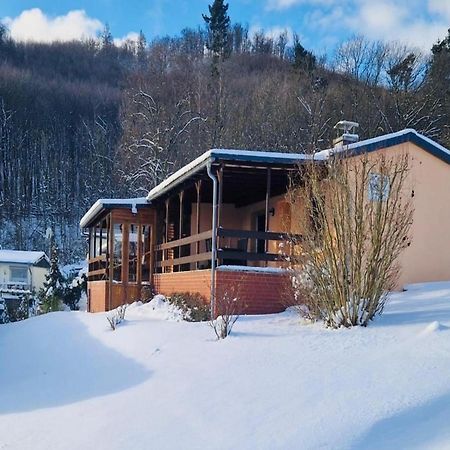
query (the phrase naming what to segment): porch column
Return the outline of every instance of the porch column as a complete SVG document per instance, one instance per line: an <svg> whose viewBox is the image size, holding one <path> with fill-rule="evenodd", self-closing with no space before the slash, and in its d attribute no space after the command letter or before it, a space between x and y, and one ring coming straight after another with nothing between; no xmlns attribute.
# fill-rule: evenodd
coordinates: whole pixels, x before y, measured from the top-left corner
<svg viewBox="0 0 450 450"><path fill-rule="evenodd" d="M269 231L269 203L271 192L271 169L267 167L267 180L266 188L265 209L265 232ZM267 254L268 250L268 240L265 240L265 251ZM267 261L265 262L266 266L267 266Z"/></svg>
<svg viewBox="0 0 450 450"><path fill-rule="evenodd" d="M137 227L137 260L136 269L137 273L136 274L136 280L138 287L139 297L141 297L142 272L142 251L144 243L143 235L142 231L143 227L139 220Z"/></svg>
<svg viewBox="0 0 450 450"><path fill-rule="evenodd" d="M201 192L201 188L202 180L198 180L195 184L197 194L196 215L196 234L200 234L200 212ZM200 252L200 241L196 241L196 254L197 256ZM195 268L198 269L199 263L200 262L196 262L195 264Z"/></svg>
<svg viewBox="0 0 450 450"><path fill-rule="evenodd" d="M219 189L218 191L217 222L217 229L220 228L221 224L222 209L223 197L223 186L224 182L223 171L224 168L222 164L217 172L218 184ZM220 248L220 239L221 238L217 237L217 248Z"/></svg>
<svg viewBox="0 0 450 450"><path fill-rule="evenodd" d="M167 243L169 239L169 206L170 198L165 199L165 243ZM168 259L168 250L162 250L162 259L163 261L167 259ZM162 270L163 273L169 272L169 268L168 266L164 266Z"/></svg>
<svg viewBox="0 0 450 450"><path fill-rule="evenodd" d="M107 309L111 311L112 301L113 280L114 274L114 223L112 213L109 213L108 218L109 225L108 228L108 260L109 268L108 266L109 273L108 294L107 305Z"/></svg>
<svg viewBox="0 0 450 450"><path fill-rule="evenodd" d="M121 277L122 287L123 285L122 294L122 304L127 302L128 291L129 273L129 235L130 225L127 221L122 221L122 258Z"/></svg>
<svg viewBox="0 0 450 450"><path fill-rule="evenodd" d="M184 191L179 192L179 228L178 239L182 239L183 217L183 203ZM178 257L179 259L182 255L182 247L181 244L178 248ZM181 265L178 265L178 271L181 271Z"/></svg>

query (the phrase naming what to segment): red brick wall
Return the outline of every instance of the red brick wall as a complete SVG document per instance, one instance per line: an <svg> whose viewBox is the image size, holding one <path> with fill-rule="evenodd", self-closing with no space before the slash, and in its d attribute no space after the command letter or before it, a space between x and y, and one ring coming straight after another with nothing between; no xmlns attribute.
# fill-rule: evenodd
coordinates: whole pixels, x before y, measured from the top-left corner
<svg viewBox="0 0 450 450"><path fill-rule="evenodd" d="M210 299L211 272L208 268L204 270L199 270L182 272L178 272L159 274L153 274L153 281L155 292L165 295L169 295L175 293L187 292L200 294L207 299Z"/></svg>
<svg viewBox="0 0 450 450"><path fill-rule="evenodd" d="M219 304L225 293L238 298L242 314L261 314L281 312L286 308L286 295L287 275L283 273L261 272L220 270L220 267L216 272L216 304ZM205 298L210 299L210 270L198 270L187 272L178 272L154 275L154 288L157 293L168 295L178 292L200 293Z"/></svg>
<svg viewBox="0 0 450 450"><path fill-rule="evenodd" d="M256 272L246 271L241 272L226 270L220 270L220 267L216 273L216 293L217 303L220 303L221 295L227 291L236 296L239 300L241 307L241 312L245 314L264 314L280 312L285 310L286 306L286 287L288 280L286 273L263 272L261 271Z"/></svg>

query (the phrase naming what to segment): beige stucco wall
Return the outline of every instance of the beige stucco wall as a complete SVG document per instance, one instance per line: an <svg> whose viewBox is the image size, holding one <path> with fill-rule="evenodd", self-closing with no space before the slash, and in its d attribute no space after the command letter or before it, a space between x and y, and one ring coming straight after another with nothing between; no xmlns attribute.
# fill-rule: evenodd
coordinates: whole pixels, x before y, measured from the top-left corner
<svg viewBox="0 0 450 450"><path fill-rule="evenodd" d="M404 189L407 195L411 195L414 190L414 195L411 199L414 210L412 227L410 232L411 240L411 245L405 249L399 259L400 270L397 288L401 289L407 284L431 281L441 281L450 280L450 165L412 143L408 142L373 152L369 154L369 158L376 158L383 155L389 158L395 158L408 153L410 169L408 176L404 184Z"/></svg>
<svg viewBox="0 0 450 450"><path fill-rule="evenodd" d="M31 268L32 274L32 285L33 289L37 292L40 289L44 287L44 283L46 280L45 278L48 272L48 269L39 267L33 267Z"/></svg>
<svg viewBox="0 0 450 450"><path fill-rule="evenodd" d="M394 157L407 152L410 158L410 174L405 188L414 190L413 204L414 212L413 224L411 230L411 244L399 259L401 270L398 286L400 288L406 284L430 281L437 281L450 280L450 165L412 143L405 143L387 149L378 151L374 154L383 154Z"/></svg>
<svg viewBox="0 0 450 450"><path fill-rule="evenodd" d="M412 143L404 143L395 146L373 152L368 157L376 158L384 154L388 158L394 158L405 154L409 154L410 170L404 188L409 194L414 190L412 201L414 209L413 224L411 230L411 245L404 251L399 260L400 271L397 288L400 289L407 284L431 281L441 281L450 280L450 165ZM302 234L302 222L301 217L305 212L302 202L298 201L293 207L287 209L289 227L292 232Z"/></svg>
<svg viewBox="0 0 450 450"><path fill-rule="evenodd" d="M27 276L28 274L27 282L31 287L33 289L37 291L42 288L45 280L45 275L49 272L45 268L29 266L21 264L5 263L0 262L0 284L11 283L11 267L27 267Z"/></svg>

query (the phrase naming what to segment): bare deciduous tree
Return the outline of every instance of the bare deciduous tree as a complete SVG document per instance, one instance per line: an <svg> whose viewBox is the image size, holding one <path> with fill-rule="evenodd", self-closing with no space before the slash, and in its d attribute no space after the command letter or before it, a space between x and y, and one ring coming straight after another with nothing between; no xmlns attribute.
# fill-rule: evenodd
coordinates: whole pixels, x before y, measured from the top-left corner
<svg viewBox="0 0 450 450"><path fill-rule="evenodd" d="M154 95L142 88L130 90L127 97L128 107L124 108L127 114L123 121L124 129L120 166L122 178L131 189L138 192L144 193L164 179L180 163L179 158L178 146L187 136L190 128L196 121L205 120L198 114L191 110L189 98L182 98L169 110L166 105L156 99Z"/></svg>

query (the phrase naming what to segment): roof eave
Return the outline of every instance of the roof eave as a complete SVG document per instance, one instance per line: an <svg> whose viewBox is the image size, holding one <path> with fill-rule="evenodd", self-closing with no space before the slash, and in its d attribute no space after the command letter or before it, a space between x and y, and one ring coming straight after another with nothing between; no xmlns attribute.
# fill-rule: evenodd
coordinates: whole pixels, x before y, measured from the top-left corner
<svg viewBox="0 0 450 450"><path fill-rule="evenodd" d="M276 164L283 166L314 160L313 155L293 154L291 158L288 155L285 159L280 159L279 154L275 152L273 154L278 156L271 157L269 152L263 152L259 155L253 151L242 151L253 153L250 160L247 153L240 154L238 153L228 153L234 151L222 149L211 149L170 176L150 191L147 197L148 201L154 200L162 196L181 183L196 174L210 164L221 162L248 162L253 164L257 163L270 164Z"/></svg>
<svg viewBox="0 0 450 450"><path fill-rule="evenodd" d="M135 206L137 207L145 205L149 203L144 197L140 198L120 199L101 199L97 200L81 219L80 222L80 228L83 229L88 228L91 224L97 220L103 212L116 208L127 208Z"/></svg>

